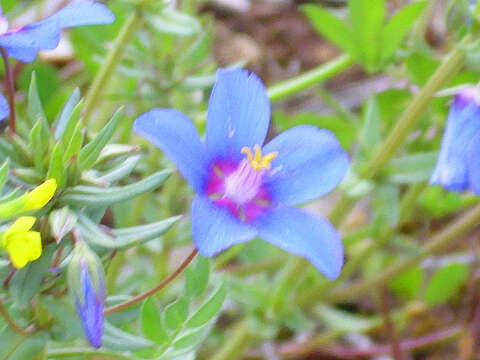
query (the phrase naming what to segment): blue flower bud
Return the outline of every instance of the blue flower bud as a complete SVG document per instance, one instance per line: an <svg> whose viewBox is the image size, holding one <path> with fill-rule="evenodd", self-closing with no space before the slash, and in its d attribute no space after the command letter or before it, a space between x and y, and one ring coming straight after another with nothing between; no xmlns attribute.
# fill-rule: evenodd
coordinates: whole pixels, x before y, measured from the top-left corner
<svg viewBox="0 0 480 360"><path fill-rule="evenodd" d="M104 319L104 306L105 292L103 268L97 255L92 251L88 247L85 243L80 241L76 244L73 257L69 266L68 275L70 290L74 297L77 311L82 324L85 335L88 341L93 347L97 348L101 347L102 342Z"/></svg>
<svg viewBox="0 0 480 360"><path fill-rule="evenodd" d="M460 192L460 191L471 190L476 194L480 194L480 161L478 155L480 152L480 92L478 88L474 87L470 87L462 90L455 97L452 103L449 114L445 131L443 136L441 148L435 169L430 179L430 183L441 185L448 190Z"/></svg>

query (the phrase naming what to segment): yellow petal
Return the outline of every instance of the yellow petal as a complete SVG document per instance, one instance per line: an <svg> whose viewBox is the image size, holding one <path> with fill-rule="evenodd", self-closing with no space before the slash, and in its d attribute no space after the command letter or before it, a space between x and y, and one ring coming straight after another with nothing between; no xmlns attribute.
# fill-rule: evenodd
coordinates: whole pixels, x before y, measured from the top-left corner
<svg viewBox="0 0 480 360"><path fill-rule="evenodd" d="M56 190L57 186L55 179L51 178L35 188L31 192L26 194L26 210L34 210L39 209L46 205L50 200L53 196Z"/></svg>
<svg viewBox="0 0 480 360"><path fill-rule="evenodd" d="M2 240L3 246L7 247L9 242L9 238L14 234L19 233L24 233L31 229L35 223L36 219L35 217L27 216L24 216L20 217L4 232Z"/></svg>
<svg viewBox="0 0 480 360"><path fill-rule="evenodd" d="M39 232L29 231L22 233L17 233L10 236L7 247L6 248L10 256L10 258L14 266L19 269L25 266L29 262L36 260L41 256L42 251L41 240L41 236Z"/></svg>

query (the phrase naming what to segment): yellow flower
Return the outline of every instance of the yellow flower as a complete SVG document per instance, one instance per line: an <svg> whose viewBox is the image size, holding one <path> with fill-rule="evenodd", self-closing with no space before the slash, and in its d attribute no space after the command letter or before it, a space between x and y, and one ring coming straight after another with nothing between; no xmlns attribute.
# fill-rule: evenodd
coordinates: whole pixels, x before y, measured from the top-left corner
<svg viewBox="0 0 480 360"><path fill-rule="evenodd" d="M47 204L53 196L55 192L57 187L56 180L53 178L47 180L43 183L35 188L30 192L25 195L26 199L25 206L26 210L36 210L41 208Z"/></svg>
<svg viewBox="0 0 480 360"><path fill-rule="evenodd" d="M36 217L25 216L21 216L3 233L2 244L8 252L13 265L18 269L23 268L26 264L39 258L42 252L41 237L40 233L35 231L30 231L36 221Z"/></svg>

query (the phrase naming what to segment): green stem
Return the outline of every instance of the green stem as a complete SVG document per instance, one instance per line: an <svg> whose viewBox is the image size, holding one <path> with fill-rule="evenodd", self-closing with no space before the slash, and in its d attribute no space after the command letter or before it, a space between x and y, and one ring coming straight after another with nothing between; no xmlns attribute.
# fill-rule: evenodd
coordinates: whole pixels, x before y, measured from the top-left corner
<svg viewBox="0 0 480 360"><path fill-rule="evenodd" d="M327 63L313 69L298 76L279 83L272 86L268 89L268 95L271 101L276 101L299 92L328 79L335 76L354 64L354 59L349 55L343 55L334 59Z"/></svg>
<svg viewBox="0 0 480 360"><path fill-rule="evenodd" d="M214 355L210 360L234 360L238 359L242 357L243 351L248 345L250 341L253 337L251 333L250 334L248 320L246 319L236 324L231 333L228 337L227 341L222 346Z"/></svg>
<svg viewBox="0 0 480 360"><path fill-rule="evenodd" d="M46 356L47 359L55 359L75 357L86 357L88 358L93 357L97 358L102 357L106 357L114 359L125 360L131 360L135 357L118 352L107 350L97 350L89 348L67 348L65 349L56 349L48 350Z"/></svg>
<svg viewBox="0 0 480 360"><path fill-rule="evenodd" d="M86 95L84 110L84 117L85 121L89 120L98 102L101 98L101 94L121 59L124 51L130 40L134 34L138 24L139 24L141 18L137 10L127 18L114 42L113 46L108 53L107 57L93 81Z"/></svg>
<svg viewBox="0 0 480 360"><path fill-rule="evenodd" d="M375 287L386 283L410 267L419 263L427 257L440 251L453 241L458 239L463 235L469 231L480 222L480 205L477 205L451 224L445 229L433 237L425 244L417 255L398 261L381 273L369 279L333 289L330 293L325 293L323 300L330 302L339 302L365 293Z"/></svg>
<svg viewBox="0 0 480 360"><path fill-rule="evenodd" d="M417 122L420 120L421 116L427 109L434 95L451 80L464 65L465 57L461 49L461 46L457 46L447 57L430 78L420 92L414 99L402 115L375 156L362 167L359 174L361 179L368 179L373 178L392 157L396 152ZM330 215L331 220L336 226L340 225L357 202L358 198L352 198L344 193L336 206L332 211ZM461 44L462 46L471 39L467 36Z"/></svg>

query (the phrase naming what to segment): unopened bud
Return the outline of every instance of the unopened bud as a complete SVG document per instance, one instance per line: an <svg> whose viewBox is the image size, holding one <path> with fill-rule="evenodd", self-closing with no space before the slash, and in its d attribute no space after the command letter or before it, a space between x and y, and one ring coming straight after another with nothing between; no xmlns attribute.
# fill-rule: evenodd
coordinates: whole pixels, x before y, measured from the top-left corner
<svg viewBox="0 0 480 360"><path fill-rule="evenodd" d="M78 241L75 246L74 254L68 269L68 278L70 290L74 298L78 315L81 321L85 335L88 341L93 347L97 348L101 347L102 343L104 320L104 302L105 296L104 275L102 266L99 257L82 241Z"/></svg>

